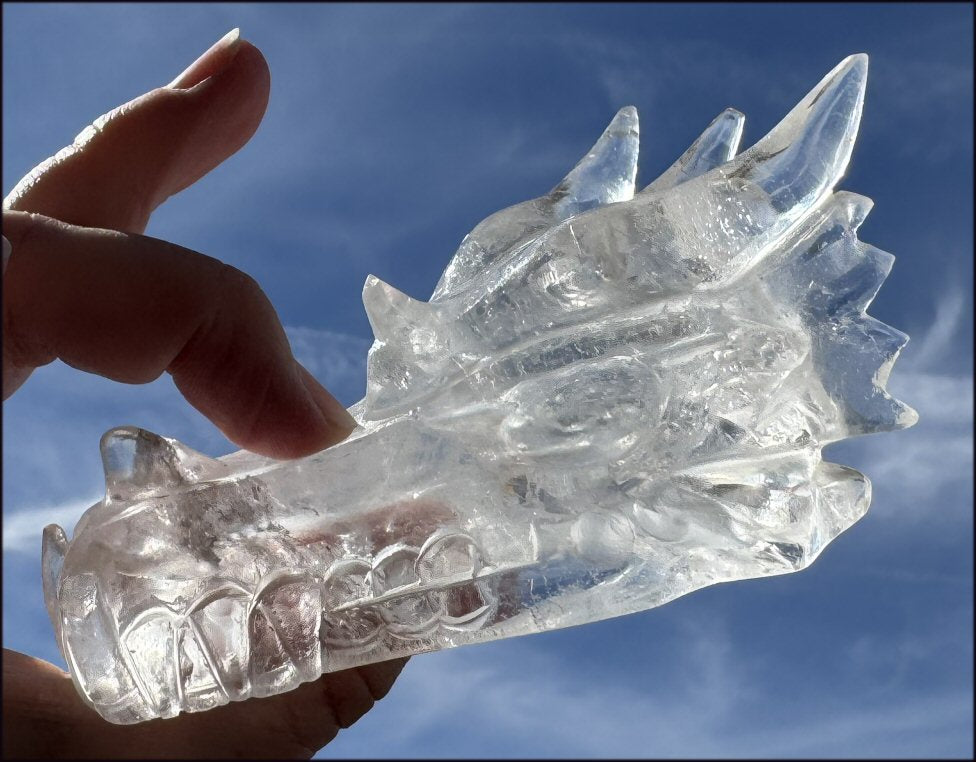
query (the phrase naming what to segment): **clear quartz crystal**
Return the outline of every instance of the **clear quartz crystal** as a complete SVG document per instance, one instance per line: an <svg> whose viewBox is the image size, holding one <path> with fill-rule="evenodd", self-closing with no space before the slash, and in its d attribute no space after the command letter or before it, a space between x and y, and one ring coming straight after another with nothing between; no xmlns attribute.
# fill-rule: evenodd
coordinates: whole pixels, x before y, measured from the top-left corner
<svg viewBox="0 0 976 762"><path fill-rule="evenodd" d="M730 109L720 114L679 160L649 187L635 193L639 125L634 108L622 108L595 146L550 194L489 216L464 239L428 302L417 301L370 276L363 298L376 338L369 355L367 396L351 410L361 426L342 444L297 461L274 461L243 451L213 460L169 439L135 428L114 429L101 440L107 486L105 498L82 517L71 541L53 524L44 531L44 592L56 634L78 690L108 721L129 724L289 690L323 673L401 656L562 627L648 609L708 584L801 570L869 507L870 483L858 471L821 460L821 447L849 436L910 426L918 416L883 390L889 370L908 337L863 312L892 267L892 256L860 242L854 233L872 205L864 197L833 191L850 158L862 107L867 57L846 58L761 141L736 157L744 116Z"/></svg>

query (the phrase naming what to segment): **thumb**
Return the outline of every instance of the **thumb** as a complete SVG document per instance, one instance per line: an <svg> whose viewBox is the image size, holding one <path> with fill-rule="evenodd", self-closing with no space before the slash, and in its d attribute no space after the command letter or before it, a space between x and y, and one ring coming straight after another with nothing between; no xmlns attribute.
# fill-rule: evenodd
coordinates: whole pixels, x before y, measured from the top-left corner
<svg viewBox="0 0 976 762"><path fill-rule="evenodd" d="M270 91L270 73L264 57L256 47L241 39L236 28L216 43L167 86L157 88L101 116L79 134L73 143L31 171L4 200L4 209L35 212L79 226L104 228L133 233L143 233L152 211L166 199L196 181L241 148L255 132L265 113Z"/></svg>

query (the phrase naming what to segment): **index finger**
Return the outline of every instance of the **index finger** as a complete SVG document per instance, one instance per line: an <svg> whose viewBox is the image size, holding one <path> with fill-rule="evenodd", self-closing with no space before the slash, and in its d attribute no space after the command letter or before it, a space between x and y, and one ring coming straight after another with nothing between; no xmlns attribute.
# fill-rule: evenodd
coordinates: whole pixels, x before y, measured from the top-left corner
<svg viewBox="0 0 976 762"><path fill-rule="evenodd" d="M258 128L267 107L270 88L270 72L261 51L244 40L226 35L172 84L155 89L103 115L79 134L74 143L40 164L24 177L4 200L3 209L40 213L75 225L143 233L152 211L169 197L187 187L244 146Z"/></svg>
<svg viewBox="0 0 976 762"><path fill-rule="evenodd" d="M4 398L14 391L23 372L60 358L68 365L126 383L147 383L167 371L188 401L212 421L237 445L273 457L296 457L320 450L344 438L356 425L344 408L295 360L274 308L255 281L240 271L213 258L167 242L136 234L74 226L42 215L4 211L3 230L13 249L3 278Z"/></svg>

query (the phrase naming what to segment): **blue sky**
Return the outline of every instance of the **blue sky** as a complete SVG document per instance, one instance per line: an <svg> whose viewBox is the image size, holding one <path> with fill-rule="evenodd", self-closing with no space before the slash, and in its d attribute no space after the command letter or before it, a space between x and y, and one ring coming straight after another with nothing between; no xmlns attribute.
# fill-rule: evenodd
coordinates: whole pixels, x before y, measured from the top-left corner
<svg viewBox="0 0 976 762"><path fill-rule="evenodd" d="M941 757L970 755L973 743L973 80L972 6L966 4L694 5L335 5L259 4L3 4L3 184L6 193L30 168L65 145L97 115L171 79L214 41L235 26L264 52L272 72L272 99L262 127L243 151L158 210L146 232L222 259L254 275L274 302L300 359L347 405L362 397L370 332L359 295L368 272L425 299L463 235L492 211L546 192L590 146L619 107L632 104L640 110L644 183L668 166L726 105L747 114L743 147L756 141L845 55L866 51L870 67L863 123L844 187L876 201L859 237L898 258L870 313L913 336L892 373L889 389L922 416L912 430L851 440L828 449L827 458L863 470L874 482L873 508L803 573L710 587L649 612L575 628L414 658L391 694L353 728L342 732L322 756L672 756ZM70 527L102 491L98 438L108 428L131 422L217 456L235 449L178 395L167 377L144 387L122 386L54 363L36 373L3 408L3 644L62 664L44 611L39 579L40 531L49 520Z"/></svg>

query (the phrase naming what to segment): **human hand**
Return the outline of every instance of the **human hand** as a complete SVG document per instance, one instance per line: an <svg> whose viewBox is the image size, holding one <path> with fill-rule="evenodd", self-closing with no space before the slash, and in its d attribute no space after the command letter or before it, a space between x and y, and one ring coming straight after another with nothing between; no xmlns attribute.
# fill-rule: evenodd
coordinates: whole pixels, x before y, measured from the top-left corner
<svg viewBox="0 0 976 762"><path fill-rule="evenodd" d="M37 368L54 360L125 383L148 383L167 371L187 400L217 425L230 440L247 449L278 458L305 456L343 439L356 425L341 405L294 359L276 312L257 284L242 272L202 254L142 234L152 211L170 196L187 187L241 148L255 132L267 107L271 76L261 52L232 33L217 43L167 87L155 89L101 117L70 146L32 170L4 200L3 233L13 246L3 274L3 396L6 400ZM49 663L4 648L3 665L4 756L138 757L308 757L364 714L389 691L406 659L332 673L285 694L225 705L206 712L127 726L110 725L82 701L66 673Z"/></svg>

